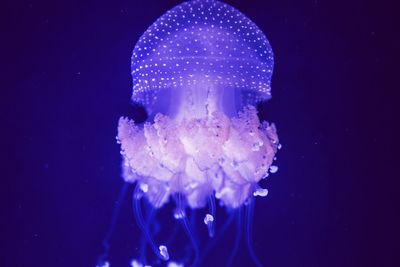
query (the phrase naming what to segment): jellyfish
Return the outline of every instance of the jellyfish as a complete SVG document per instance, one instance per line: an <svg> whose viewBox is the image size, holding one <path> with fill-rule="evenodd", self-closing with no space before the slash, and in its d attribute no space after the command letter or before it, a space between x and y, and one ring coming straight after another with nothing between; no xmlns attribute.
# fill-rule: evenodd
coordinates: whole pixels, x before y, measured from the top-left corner
<svg viewBox="0 0 400 267"><path fill-rule="evenodd" d="M210 239L216 239L218 230L223 232L230 223L236 222L237 230L236 240L227 264L231 266L239 246L243 228L249 255L256 266L263 266L252 247L251 234L251 224L255 197L265 197L269 191L258 184L270 173L276 172L277 167L272 164L280 145L274 124L259 120L256 105L271 98L271 78L273 70L273 52L265 35L249 18L228 4L213 0L193 0L178 5L157 19L145 32L136 44L131 60L133 87L132 101L145 107L148 117L146 123L136 123L126 116L119 119L117 142L121 145L122 165L122 175L126 184L134 184L132 205L136 221L143 235L143 246L149 246L153 254L153 261L149 260L142 246L141 254L131 262L131 266L200 266L206 249L202 248L193 225L199 222L206 227ZM156 241L151 225L154 220L154 213L172 203L174 207L173 217L187 236L187 242L193 253L184 259L174 259L174 248L168 246L167 241ZM217 210L222 210L231 215L219 230L216 226ZM195 221L188 216L194 211L202 211L204 217ZM109 266L108 260L104 256L98 266Z"/></svg>

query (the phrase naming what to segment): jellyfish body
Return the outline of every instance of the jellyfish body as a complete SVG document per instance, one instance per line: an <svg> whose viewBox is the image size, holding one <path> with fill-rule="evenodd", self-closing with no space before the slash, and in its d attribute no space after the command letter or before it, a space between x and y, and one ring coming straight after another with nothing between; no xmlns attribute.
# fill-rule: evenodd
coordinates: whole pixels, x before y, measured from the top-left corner
<svg viewBox="0 0 400 267"><path fill-rule="evenodd" d="M208 204L210 212L204 217L204 222L208 227L210 236L214 235L215 204L214 199L229 210L235 210L246 204L255 196L265 196L268 192L258 186L258 182L268 173L278 148L278 138L274 124L259 121L255 106L258 102L268 100L271 96L271 79L273 68L273 55L271 47L263 32L249 19L240 12L227 4L211 0L196 0L183 3L168 11L149 27L136 44L131 61L133 84L132 101L144 105L151 121L139 125L128 118L121 117L118 127L118 140L123 158L123 177L126 182L138 183L134 199L144 198L157 210L174 198L177 207L175 217L182 220L189 237L193 238L185 213L186 208L194 209L203 208ZM159 258L167 261L169 257L165 246L158 247L149 236L148 241ZM138 222L146 236L150 235L143 219L139 215ZM195 250L199 250L194 239L190 239Z"/></svg>
<svg viewBox="0 0 400 267"><path fill-rule="evenodd" d="M208 197L213 194L226 206L233 208L239 207L253 192L255 184L267 173L276 152L278 141L274 125L264 122L260 124L254 105L271 97L270 85L273 66L273 57L272 50L265 36L252 21L231 6L217 1L200 1L186 2L177 6L162 16L144 33L135 46L131 63L133 82L133 101L144 105L154 122L137 125L127 118L120 118L118 136L124 157L126 172L135 175L125 175L125 180L130 182L137 181L147 185L146 196L154 206L160 207L168 201L171 194L178 193L185 195L191 208L203 207L207 202Z"/></svg>

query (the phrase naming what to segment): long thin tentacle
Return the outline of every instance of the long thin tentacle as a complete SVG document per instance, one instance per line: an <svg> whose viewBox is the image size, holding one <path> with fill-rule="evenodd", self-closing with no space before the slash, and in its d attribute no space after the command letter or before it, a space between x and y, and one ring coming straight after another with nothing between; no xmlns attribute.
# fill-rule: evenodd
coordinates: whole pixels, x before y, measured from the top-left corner
<svg viewBox="0 0 400 267"><path fill-rule="evenodd" d="M140 247L139 252L140 250L140 256L141 262L146 263L147 263L146 251L147 243L147 238L143 236L140 243ZM150 229L151 222L153 221L156 213L154 208L150 205L146 205L148 206L146 208L150 209L149 213L146 218L145 221L145 227L148 229Z"/></svg>
<svg viewBox="0 0 400 267"><path fill-rule="evenodd" d="M104 252L98 257L97 266L107 266L108 259L107 261L107 259L109 254L110 246L109 240L114 232L117 220L118 219L121 207L126 195L126 192L129 186L129 184L128 183L124 183L119 193L112 215L109 227L105 236L102 242L103 248L104 248Z"/></svg>
<svg viewBox="0 0 400 267"><path fill-rule="evenodd" d="M233 266L233 263L238 250L240 245L242 230L242 208L239 208L236 215L236 235L234 245L226 266L228 267Z"/></svg>
<svg viewBox="0 0 400 267"><path fill-rule="evenodd" d="M205 223L206 223L208 229L209 237L213 238L215 234L216 215L215 200L213 195L212 194L209 198L208 204L209 206L209 210L210 214L207 214L205 219Z"/></svg>
<svg viewBox="0 0 400 267"><path fill-rule="evenodd" d="M141 209L141 202L142 192L138 183L135 189L134 194L132 200L132 204L135 217L137 224L147 240L148 243L150 244L151 248L156 256L162 260L168 260L169 258L168 253L164 250L166 250L166 246L160 246L158 249L151 235L147 226L144 222L144 221Z"/></svg>
<svg viewBox="0 0 400 267"><path fill-rule="evenodd" d="M222 226L220 230L218 230L216 235L212 240L212 241L208 243L208 244L203 251L202 255L201 255L199 264L200 266L204 259L206 259L211 250L214 248L217 243L224 235L232 223L232 222L235 217L235 213L229 215L227 219Z"/></svg>
<svg viewBox="0 0 400 267"><path fill-rule="evenodd" d="M252 234L252 224L254 208L254 198L250 198L248 205L245 207L246 211L245 226L246 239L247 247L249 254L254 263L257 267L263 267L263 266L260 261L255 252L253 247Z"/></svg>
<svg viewBox="0 0 400 267"><path fill-rule="evenodd" d="M185 211L181 194L178 194L177 199L177 205L178 211L182 216L178 217L181 221L186 234L190 240L192 244L195 254L194 259L191 265L193 267L197 266L199 259L200 250L199 247L198 243L194 235L189 223L185 214Z"/></svg>

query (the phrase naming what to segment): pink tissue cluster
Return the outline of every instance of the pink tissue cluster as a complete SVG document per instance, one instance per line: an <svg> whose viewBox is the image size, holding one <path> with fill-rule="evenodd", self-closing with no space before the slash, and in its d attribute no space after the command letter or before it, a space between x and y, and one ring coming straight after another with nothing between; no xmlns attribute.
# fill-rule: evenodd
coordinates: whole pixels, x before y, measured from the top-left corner
<svg viewBox="0 0 400 267"><path fill-rule="evenodd" d="M174 120L167 116L159 113L155 116L154 123L147 122L143 125L137 125L131 120L124 117L120 118L118 129L118 140L121 145L121 153L124 159L124 179L128 182L138 181L145 195L152 205L158 208L168 202L170 195L176 193L181 193L186 196L188 205L192 208L202 208L207 202L208 197L212 194L224 205L230 208L236 208L242 205L254 191L257 184L268 172L278 147L278 139L275 126L266 122L260 122L257 116L257 110L252 106L247 106L235 117L229 118L221 112L214 112L202 118Z"/></svg>

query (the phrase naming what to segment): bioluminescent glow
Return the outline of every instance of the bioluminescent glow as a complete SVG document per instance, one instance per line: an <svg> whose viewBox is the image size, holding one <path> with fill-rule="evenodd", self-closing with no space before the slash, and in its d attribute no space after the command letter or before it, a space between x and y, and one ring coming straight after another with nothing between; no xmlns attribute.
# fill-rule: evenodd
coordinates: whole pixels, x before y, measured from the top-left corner
<svg viewBox="0 0 400 267"><path fill-rule="evenodd" d="M154 251L153 260L149 260L144 249L132 261L131 266L154 266L162 263L168 266L200 266L203 251L194 232L189 214L195 210L205 213L198 222L204 223L211 240L218 232L216 225L216 201L229 213L236 214L239 234L241 230L242 215L246 217L244 227L250 257L257 266L263 266L255 254L251 242L251 221L255 196L267 196L268 191L258 185L259 181L278 169L272 164L279 145L275 125L259 121L255 104L271 98L271 78L273 70L273 55L271 47L263 32L249 19L236 9L224 3L211 0L195 0L180 4L167 12L151 25L141 37L134 48L131 64L133 83L133 101L145 107L150 120L143 124L137 124L128 118L121 117L118 127L118 135L123 161L123 177L126 182L136 184L133 196L133 207L137 223L142 231L145 242ZM185 258L174 258L174 250L181 248L168 247L167 240L156 242L150 226L154 217L153 212L142 211L145 202L156 212L171 201L175 203L174 217L181 224L193 253ZM238 233L228 264L233 262L241 238ZM98 266L108 266L107 252L101 259Z"/></svg>

